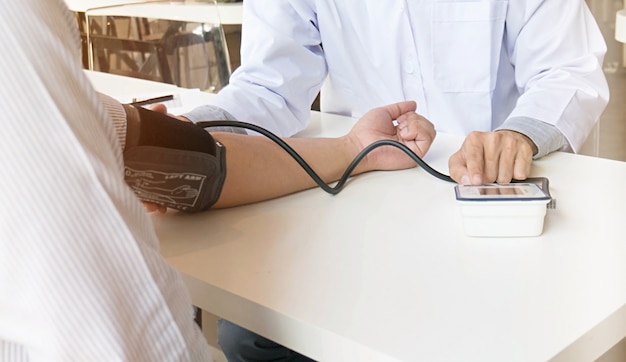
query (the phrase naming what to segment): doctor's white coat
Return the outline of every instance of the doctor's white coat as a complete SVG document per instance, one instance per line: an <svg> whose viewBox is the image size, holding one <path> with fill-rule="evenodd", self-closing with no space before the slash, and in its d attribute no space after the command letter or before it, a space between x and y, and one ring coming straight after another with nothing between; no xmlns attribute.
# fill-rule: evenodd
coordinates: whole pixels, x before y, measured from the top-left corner
<svg viewBox="0 0 626 362"><path fill-rule="evenodd" d="M602 68L606 45L589 9L581 0L245 0L242 45L242 65L234 72L229 85L217 95L214 104L226 110L240 120L256 123L284 136L292 135L305 127L308 121L310 105L324 84L321 96L321 111L358 117L374 107L403 100L415 100L418 105L417 111L433 122L439 132L465 135L474 130L486 131L495 129L509 118L522 117L531 118L554 125L563 133L573 150L578 150L607 104L609 94Z"/></svg>

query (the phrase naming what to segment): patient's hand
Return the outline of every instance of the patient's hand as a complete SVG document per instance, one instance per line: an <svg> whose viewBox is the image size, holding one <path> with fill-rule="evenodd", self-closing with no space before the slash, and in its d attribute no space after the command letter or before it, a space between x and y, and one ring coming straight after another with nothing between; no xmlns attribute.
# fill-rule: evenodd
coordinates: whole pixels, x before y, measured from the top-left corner
<svg viewBox="0 0 626 362"><path fill-rule="evenodd" d="M365 114L355 125L347 137L352 140L360 151L374 142L387 139L397 141L405 145L420 157L424 156L430 147L436 135L434 125L424 117L416 113L416 103L412 101L405 101L373 109ZM364 160L367 165L364 165L367 170L393 170L413 167L417 164L399 148L388 146L382 146L369 153Z"/></svg>

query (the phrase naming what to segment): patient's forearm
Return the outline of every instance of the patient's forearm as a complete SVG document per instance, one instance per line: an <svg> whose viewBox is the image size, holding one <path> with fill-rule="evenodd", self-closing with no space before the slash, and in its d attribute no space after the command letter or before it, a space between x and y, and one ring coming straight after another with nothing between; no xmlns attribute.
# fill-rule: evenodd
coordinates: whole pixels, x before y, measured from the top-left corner
<svg viewBox="0 0 626 362"><path fill-rule="evenodd" d="M226 133L212 133L212 135L226 147L226 178L219 201L212 207L219 208L235 206L274 198L317 186L315 182L293 158L279 146L264 136L250 136ZM343 174L346 168L357 153L357 147L351 143L348 137L339 138L291 138L285 140L313 169L327 183L338 180ZM358 166L354 173L359 173L365 170Z"/></svg>

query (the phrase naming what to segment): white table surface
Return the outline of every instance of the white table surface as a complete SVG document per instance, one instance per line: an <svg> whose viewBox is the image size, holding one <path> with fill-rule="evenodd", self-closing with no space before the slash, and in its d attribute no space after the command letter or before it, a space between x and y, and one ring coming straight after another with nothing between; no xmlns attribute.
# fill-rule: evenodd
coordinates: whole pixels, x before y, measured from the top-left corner
<svg viewBox="0 0 626 362"><path fill-rule="evenodd" d="M340 194L332 196L317 188L263 203L193 215L170 212L152 217L166 259L182 273L196 305L315 358L325 361L593 361L626 336L626 187L626 163L557 152L533 163L533 175L550 177L552 195L557 199L557 209L548 211L542 236L530 238L474 238L465 236L452 185L434 178L420 168L389 172L375 172L354 177ZM302 136L334 136L347 132L354 119L312 112L312 123ZM425 160L442 172L447 172L447 158L460 145L461 138L439 133ZM140 80L90 75L97 89L110 93L118 89L151 84Z"/></svg>
<svg viewBox="0 0 626 362"><path fill-rule="evenodd" d="M217 3L217 7L210 3L192 2L169 2L165 1L157 2L151 2L143 0L65 0L70 10L78 12L87 12L91 15L138 16L149 18L157 18L192 22L219 23L226 25L241 25L242 21L242 8L243 6L241 2L231 3ZM217 13L211 10L217 8Z"/></svg>
<svg viewBox="0 0 626 362"><path fill-rule="evenodd" d="M88 10L103 7L114 6L126 4L137 3L142 3L150 0L65 0L66 3L69 9L76 12L84 12Z"/></svg>

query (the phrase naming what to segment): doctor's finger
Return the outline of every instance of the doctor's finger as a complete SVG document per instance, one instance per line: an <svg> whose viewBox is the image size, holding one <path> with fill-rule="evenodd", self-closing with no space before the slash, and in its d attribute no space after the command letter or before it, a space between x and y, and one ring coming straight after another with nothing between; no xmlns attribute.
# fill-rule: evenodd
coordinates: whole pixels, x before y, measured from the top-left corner
<svg viewBox="0 0 626 362"><path fill-rule="evenodd" d="M513 179L514 169L516 161L515 154L511 152L506 152L506 150L500 154L500 158L499 167L497 171L497 176L494 182L501 183L508 183Z"/></svg>
<svg viewBox="0 0 626 362"><path fill-rule="evenodd" d="M512 177L518 180L523 180L527 179L530 175L531 168L532 164L532 157L527 154L523 153L517 153L516 155L515 162L513 170L513 175Z"/></svg>
<svg viewBox="0 0 626 362"><path fill-rule="evenodd" d="M502 165L501 160L501 154L498 148L494 145L487 142L483 147L484 166L482 176L482 183L491 183L496 181L499 175L500 170Z"/></svg>
<svg viewBox="0 0 626 362"><path fill-rule="evenodd" d="M518 169L523 175L524 171L524 154L528 153L524 151L523 144L520 144L516 137L512 137L508 136L508 133L502 132L494 132L494 135L501 135L499 139L500 144L499 146L500 160L498 173L496 182L501 183L509 183L516 175L515 169ZM521 160L522 164L518 164Z"/></svg>
<svg viewBox="0 0 626 362"><path fill-rule="evenodd" d="M466 162L464 157L462 149L452 155L449 160L448 164L450 177L455 181L460 184L469 184L468 171L466 166Z"/></svg>
<svg viewBox="0 0 626 362"><path fill-rule="evenodd" d="M500 170L497 182L502 183L510 182L513 179L521 180L527 178L530 172L532 160L533 149L524 136L516 132L506 131L497 131L496 134L502 135L501 141L501 155Z"/></svg>
<svg viewBox="0 0 626 362"><path fill-rule="evenodd" d="M482 132L471 132L466 138L461 148L465 161L467 172L465 183L470 183L475 185L479 185L485 182L484 178L485 170L485 145Z"/></svg>

